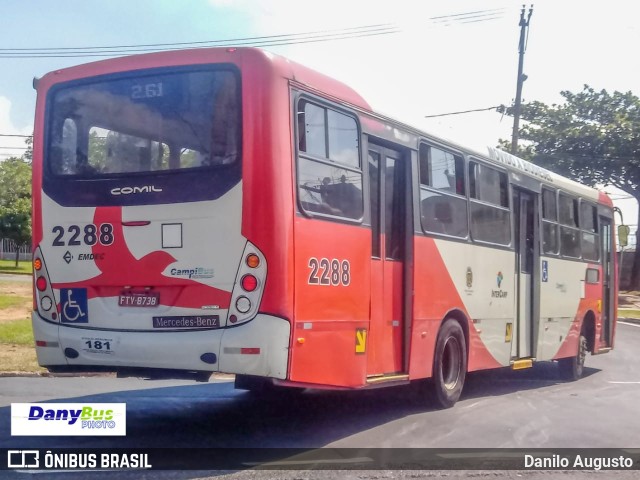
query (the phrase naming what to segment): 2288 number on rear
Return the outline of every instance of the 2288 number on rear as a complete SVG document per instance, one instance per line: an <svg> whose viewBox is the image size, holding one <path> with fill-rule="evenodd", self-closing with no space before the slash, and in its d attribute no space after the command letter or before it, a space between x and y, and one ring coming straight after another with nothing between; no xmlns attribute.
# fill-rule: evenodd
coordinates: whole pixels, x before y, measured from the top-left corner
<svg viewBox="0 0 640 480"><path fill-rule="evenodd" d="M312 285L333 286L348 286L350 283L351 270L350 272L350 264L348 260L330 259L325 258L317 259L313 257L309 259L308 266L311 270L308 279L308 284Z"/></svg>

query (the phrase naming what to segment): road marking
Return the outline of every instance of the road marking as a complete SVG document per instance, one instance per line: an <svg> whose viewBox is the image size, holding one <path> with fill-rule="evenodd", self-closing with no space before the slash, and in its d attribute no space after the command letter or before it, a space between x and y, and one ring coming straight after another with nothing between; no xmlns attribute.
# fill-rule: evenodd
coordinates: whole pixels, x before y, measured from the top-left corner
<svg viewBox="0 0 640 480"><path fill-rule="evenodd" d="M616 384L640 384L640 381L610 381L607 383Z"/></svg>
<svg viewBox="0 0 640 480"><path fill-rule="evenodd" d="M638 324L633 323L629 323L622 321L618 321L618 323L635 327L640 328L640 325Z"/></svg>

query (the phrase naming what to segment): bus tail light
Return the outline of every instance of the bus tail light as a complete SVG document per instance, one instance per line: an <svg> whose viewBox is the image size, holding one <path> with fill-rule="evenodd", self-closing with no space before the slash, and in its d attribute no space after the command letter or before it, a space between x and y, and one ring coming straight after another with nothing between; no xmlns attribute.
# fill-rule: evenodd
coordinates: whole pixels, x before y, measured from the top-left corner
<svg viewBox="0 0 640 480"><path fill-rule="evenodd" d="M256 289L258 285L258 281L255 276L248 274L249 275L244 275L241 280L241 285L243 289L247 292L252 292Z"/></svg>
<svg viewBox="0 0 640 480"><path fill-rule="evenodd" d="M241 262L235 281L227 319L227 325L237 325L248 321L254 318L258 311L265 284L267 272L267 263L262 253L251 242L247 242L243 253Z"/></svg>
<svg viewBox="0 0 640 480"><path fill-rule="evenodd" d="M60 320L57 311L55 297L41 249L38 246L33 255L34 277L35 290L34 288L34 308L42 318L56 322Z"/></svg>

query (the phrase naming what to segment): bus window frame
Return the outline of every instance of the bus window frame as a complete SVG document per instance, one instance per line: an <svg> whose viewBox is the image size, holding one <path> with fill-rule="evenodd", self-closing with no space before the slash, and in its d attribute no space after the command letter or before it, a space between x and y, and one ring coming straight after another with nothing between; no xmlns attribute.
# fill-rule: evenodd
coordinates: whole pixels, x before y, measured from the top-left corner
<svg viewBox="0 0 640 480"><path fill-rule="evenodd" d="M513 186L509 176L509 169L505 168L501 165L491 163L474 156L468 156L465 167L467 183L466 187L468 201L469 229L469 237L473 243L477 243L486 246L510 250L514 250L515 246L514 239L515 232L514 229L514 207L512 199ZM474 203L487 206L509 212L509 228L510 240L508 244L502 244L474 238L472 231L471 206ZM506 176L507 198L508 207L498 205L471 197L471 177L468 172L472 162L478 164L480 164L504 174Z"/></svg>
<svg viewBox="0 0 640 480"><path fill-rule="evenodd" d="M559 256L564 259L578 261L583 261L582 250L582 244L581 240L582 236L582 231L580 225L580 201L582 197L578 195L569 193L561 189L557 189L557 220L559 239ZM563 253L562 240L562 228L565 228L577 232L578 248L578 256L574 256ZM561 219L560 202L560 197L563 196L571 200L573 205L575 218L577 225L573 226L562 223Z"/></svg>
<svg viewBox="0 0 640 480"><path fill-rule="evenodd" d="M559 192L559 188L545 184L542 184L539 202L540 240L539 250L541 256L547 256L557 258L561 258L560 249L560 225L558 220L559 216L558 196ZM557 251L554 253L544 251L544 224L546 223L554 226L556 230L557 244ZM553 194L555 201L555 220L548 220L544 218L543 198L545 189ZM574 257L567 257L572 259Z"/></svg>
<svg viewBox="0 0 640 480"><path fill-rule="evenodd" d="M360 119L357 113L342 106L304 91L293 91L292 97L292 113L294 157L294 183L296 203L299 213L308 218L314 218L355 225L362 225L365 221L367 209L366 202L369 195L364 192L368 187L368 183L365 179L365 170L363 165L364 143ZM300 158L318 163L339 168L359 174L361 178L361 184L362 212L359 218L354 218L320 212L307 211L302 204L298 179L300 174ZM354 119L357 128L358 148L358 157L359 169L351 166L331 159L299 151L299 136L298 107L301 101L306 101L319 107L339 113ZM328 123L325 127L326 144L325 148L328 149Z"/></svg>
<svg viewBox="0 0 640 480"><path fill-rule="evenodd" d="M602 253L600 247L600 241L601 231L597 205L591 201L587 200L582 197L579 197L579 202L578 206L579 218L581 258L584 262L593 263L600 263L602 258ZM595 259L589 259L584 257L583 242L583 238L584 234L589 234L594 236L597 256ZM585 230L582 225L582 208L583 204L592 208L592 213L595 217L593 219L595 231Z"/></svg>
<svg viewBox="0 0 640 480"><path fill-rule="evenodd" d="M241 167L244 159L243 144L244 130L243 107L243 86L241 73L237 65L230 63L207 63L192 65L177 65L130 70L92 76L87 76L53 85L46 93L46 108L45 128L43 142L44 148L47 153L43 159L43 175L61 182L89 180L95 181L118 180L129 178L138 178L175 175L180 173L214 171ZM155 75L180 74L203 72L217 72L224 71L230 72L236 79L236 98L238 105L238 125L237 158L234 162L226 164L162 170L122 172L99 176L83 174L61 174L53 171L50 155L50 143L53 126L54 98L58 91L85 85L136 78L150 77ZM83 127L77 132L76 159L81 143L88 150L89 133L90 125L83 121L72 119L78 128ZM98 125L92 125L99 128L106 128ZM159 141L154 138L150 141Z"/></svg>
<svg viewBox="0 0 640 480"><path fill-rule="evenodd" d="M470 225L469 181L467 172L468 166L468 159L463 153L446 145L424 138L419 138L416 151L417 157L417 170L416 174L417 192L417 198L418 206L417 211L420 228L420 232L428 236L435 236L445 238L449 240L467 242L471 241ZM421 193L423 190L445 196L462 200L466 202L466 236L461 236L428 230L423 223L422 206L422 200ZM435 148L451 154L462 159L462 170L464 190L465 194L459 194L455 192L451 192L426 185L421 183L421 167L420 148L424 145L430 148ZM499 246L504 247L504 245Z"/></svg>

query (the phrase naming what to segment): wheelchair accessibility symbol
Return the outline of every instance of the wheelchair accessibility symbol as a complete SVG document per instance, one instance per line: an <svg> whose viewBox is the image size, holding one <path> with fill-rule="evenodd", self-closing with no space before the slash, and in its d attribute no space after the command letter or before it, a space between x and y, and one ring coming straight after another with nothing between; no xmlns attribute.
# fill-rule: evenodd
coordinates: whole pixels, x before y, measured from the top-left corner
<svg viewBox="0 0 640 480"><path fill-rule="evenodd" d="M87 294L87 290L82 288L63 288L61 291L61 317L62 322L71 323L88 323Z"/></svg>

